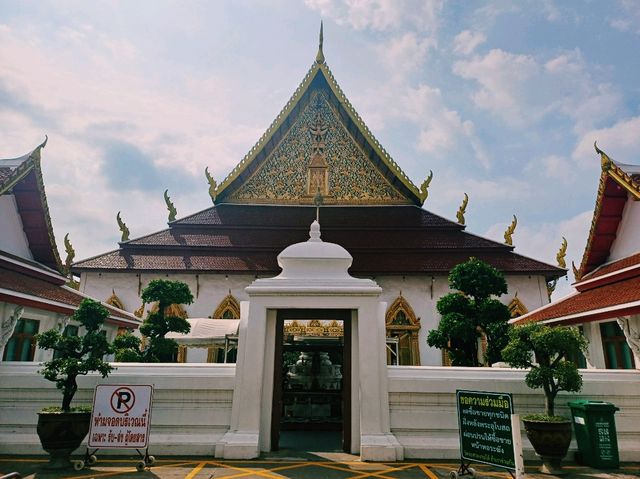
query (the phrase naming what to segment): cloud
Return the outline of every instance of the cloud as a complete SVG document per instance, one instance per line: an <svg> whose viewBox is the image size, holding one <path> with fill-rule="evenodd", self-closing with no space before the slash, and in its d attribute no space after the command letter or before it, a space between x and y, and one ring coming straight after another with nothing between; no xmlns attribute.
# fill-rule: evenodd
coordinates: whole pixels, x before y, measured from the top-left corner
<svg viewBox="0 0 640 479"><path fill-rule="evenodd" d="M568 159L558 155L550 155L530 161L526 166L524 170L532 180L531 176L540 174L542 176L549 179L558 180L564 184L569 184L575 182L574 166Z"/></svg>
<svg viewBox="0 0 640 479"><path fill-rule="evenodd" d="M508 125L520 128L534 124L546 119L552 114L559 114L573 121L575 131L579 133L607 120L620 108L621 95L612 85L594 80L589 72L592 67L586 64L579 50L573 50L559 54L543 62L531 55L509 53L501 49L493 49L485 55L455 62L452 69L455 74L465 79L474 81L479 86L472 95L472 100L477 107L490 112L500 118Z"/></svg>
<svg viewBox="0 0 640 479"><path fill-rule="evenodd" d="M405 26L410 26L422 31L437 31L440 20L439 16L443 8L443 0L407 0L403 1L393 0L305 0L305 4L313 10L317 11L325 18L330 18L340 25L347 25L356 30L369 30L381 32L400 29Z"/></svg>
<svg viewBox="0 0 640 479"><path fill-rule="evenodd" d="M486 36L480 32L474 32L470 30L464 30L454 37L454 53L465 56L470 54L480 45L486 41Z"/></svg>
<svg viewBox="0 0 640 479"><path fill-rule="evenodd" d="M627 32L640 35L640 4L635 0L622 0L617 2L619 9L621 12L621 16L616 16L608 20L610 26L615 29L622 32Z"/></svg>
<svg viewBox="0 0 640 479"><path fill-rule="evenodd" d="M391 76L392 81L399 83L406 81L408 75L414 72L421 67L424 62L428 50L435 47L435 41L431 38L427 38L421 37L414 32L406 32L406 33L392 38L387 42L381 45L376 48L380 56L383 60Z"/></svg>
<svg viewBox="0 0 640 479"><path fill-rule="evenodd" d="M598 146L604 151L613 159L620 162L625 163L637 164L638 153L640 150L640 116L630 118L621 120L609 127L605 128L592 130L584 133L577 143L572 154L572 158L579 163L584 165L597 163L599 160L595 153L593 145L594 141L598 141Z"/></svg>

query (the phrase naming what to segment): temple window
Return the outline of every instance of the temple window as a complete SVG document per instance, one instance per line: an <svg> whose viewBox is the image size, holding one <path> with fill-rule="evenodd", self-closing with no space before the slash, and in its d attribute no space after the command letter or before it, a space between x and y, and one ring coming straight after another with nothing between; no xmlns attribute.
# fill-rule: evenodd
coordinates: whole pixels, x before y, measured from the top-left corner
<svg viewBox="0 0 640 479"><path fill-rule="evenodd" d="M387 341L386 345L387 355L387 364L392 365L420 365L419 342L418 338L420 327L420 321L407 301L400 295L392 304L389 308L386 314L386 331Z"/></svg>
<svg viewBox="0 0 640 479"><path fill-rule="evenodd" d="M616 321L611 321L600 323L600 329L605 360L606 369L635 369L635 363L633 355L626 340L624 333Z"/></svg>
<svg viewBox="0 0 640 479"><path fill-rule="evenodd" d="M24 319L19 319L16 324L13 335L9 340L5 347L3 361L33 361L35 352L36 343L34 337L38 332L40 322L36 320Z"/></svg>
<svg viewBox="0 0 640 479"><path fill-rule="evenodd" d="M230 293L219 303L211 318L216 319L240 319L240 305L237 299Z"/></svg>

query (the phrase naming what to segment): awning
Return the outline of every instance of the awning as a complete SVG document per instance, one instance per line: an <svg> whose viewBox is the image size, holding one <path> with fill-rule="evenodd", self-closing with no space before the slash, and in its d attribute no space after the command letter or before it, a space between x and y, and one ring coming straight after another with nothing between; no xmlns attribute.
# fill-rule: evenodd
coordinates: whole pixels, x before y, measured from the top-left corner
<svg viewBox="0 0 640 479"><path fill-rule="evenodd" d="M237 335L240 319L221 319L199 318L188 318L187 320L191 326L191 331L187 334L171 332L164 337L173 339L181 345L196 347L205 347L217 344L224 344L227 335Z"/></svg>

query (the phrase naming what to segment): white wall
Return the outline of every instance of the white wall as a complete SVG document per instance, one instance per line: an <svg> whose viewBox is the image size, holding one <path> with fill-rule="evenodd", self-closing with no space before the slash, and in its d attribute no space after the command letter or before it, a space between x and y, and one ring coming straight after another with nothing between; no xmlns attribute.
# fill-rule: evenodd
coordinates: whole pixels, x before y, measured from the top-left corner
<svg viewBox="0 0 640 479"><path fill-rule="evenodd" d="M196 454L213 456L214 445L229 428L235 371L235 365L189 364L117 364L118 370L105 380L96 376L82 377L75 404L90 404L94 386L99 383L124 384L153 384L155 388L150 441L150 452L157 455L173 455ZM524 385L524 370L473 368L409 367L388 367L391 429L404 447L406 457L459 459L459 453L455 393L456 389L504 392L513 393L515 413L522 414L542 411L544 398L540 391L533 392ZM61 396L54 386L36 373L38 366L32 363L0 363L0 454L44 454L35 432L36 412L45 406L59 404ZM556 402L560 414L567 414L566 401L582 398L610 401L620 408L615 417L620 454L623 461L640 461L640 371L589 370L583 371L584 389L580 394L560 394ZM525 458L533 459L531 446L524 438Z"/></svg>
<svg viewBox="0 0 640 479"><path fill-rule="evenodd" d="M391 366L389 372L391 430L404 447L405 457L459 459L458 427L455 400L455 390L460 389L512 393L514 400L514 413L519 414L542 412L544 407L544 396L540 390L533 392L524 383L525 370L487 368L439 368ZM557 414L571 416L566 402L577 399L590 399L611 402L620 408L615 417L621 461L640 461L640 372L633 370L582 370L584 386L580 393L560 393L556 400ZM531 445L524 435L523 444L526 459L535 459ZM570 450L576 450L575 437Z"/></svg>
<svg viewBox="0 0 640 479"><path fill-rule="evenodd" d="M33 259L23 227L22 221L18 213L14 195L6 194L0 196L0 217L2 220L2 226L0 229L0 249L17 256L29 259Z"/></svg>
<svg viewBox="0 0 640 479"><path fill-rule="evenodd" d="M422 276L378 276L373 278L383 290L380 300L390 305L401 294L408 301L421 321L421 329L419 333L419 345L422 365L438 366L442 364L442 354L440 350L428 347L426 340L429 330L436 328L440 318L436 308L437 299L450 292L446 275L426 275ZM249 300L245 290L256 278L252 275L238 275L200 274L196 280L196 274L153 274L141 273L140 278L140 292L153 279L179 280L188 284L194 297L194 303L184 307L190 317L210 317L229 291L240 301ZM127 311L132 312L139 308L141 304L138 292L139 279L136 273L108 273L86 272L81 275L81 291L103 301L110 297L113 290L123 303ZM530 311L548 303L546 284L542 276L522 275L507 275L508 293L499 299L507 305L517 293L520 300Z"/></svg>
<svg viewBox="0 0 640 479"><path fill-rule="evenodd" d="M640 202L628 197L623 212L622 219L618 227L615 240L611 248L608 262L614 261L623 258L640 251Z"/></svg>
<svg viewBox="0 0 640 479"><path fill-rule="evenodd" d="M150 453L157 455L213 455L214 445L228 429L230 417L235 374L235 365L185 364L114 364L118 369L105 379L96 374L79 378L79 390L71 405L91 405L94 387L98 384L154 384L154 395L149 446ZM61 396L55 385L36 373L39 366L33 363L0 363L0 454L44 454L36 434L37 411L46 406L60 406ZM109 454L108 450L100 450L99 454ZM78 449L77 455L84 450Z"/></svg>

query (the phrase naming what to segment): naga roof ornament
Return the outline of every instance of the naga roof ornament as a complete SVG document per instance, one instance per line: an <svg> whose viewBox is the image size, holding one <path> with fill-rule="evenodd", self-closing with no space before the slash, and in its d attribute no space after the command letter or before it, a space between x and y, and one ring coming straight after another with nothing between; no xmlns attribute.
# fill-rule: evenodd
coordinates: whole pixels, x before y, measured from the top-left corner
<svg viewBox="0 0 640 479"><path fill-rule="evenodd" d="M121 242L128 241L129 239L130 232L128 228L124 222L122 220L120 215L120 211L119 210L116 217L117 223L121 232Z"/></svg>
<svg viewBox="0 0 640 479"><path fill-rule="evenodd" d="M205 174L207 181L209 185L208 192L213 204L215 205L215 203L217 192L217 185L216 181L211 175L208 170L208 167L205 167Z"/></svg>
<svg viewBox="0 0 640 479"><path fill-rule="evenodd" d="M69 239L69 232L64 237L64 241L65 251L67 254L65 261L64 267L64 271L65 275L70 275L71 265L75 256L75 251Z"/></svg>
<svg viewBox="0 0 640 479"><path fill-rule="evenodd" d="M556 256L558 266L561 268L566 269L566 262L565 260L568 243L565 237L562 237L562 241L563 240Z"/></svg>
<svg viewBox="0 0 640 479"><path fill-rule="evenodd" d="M464 225L465 225L465 218L464 214L465 214L469 199L467 194L465 192L464 194L464 198L456 214L457 220L459 224Z"/></svg>
<svg viewBox="0 0 640 479"><path fill-rule="evenodd" d="M512 235L514 234L517 224L517 219L516 215L513 215L513 219L511 223L506 230L504 234L505 244L512 246L513 244Z"/></svg>
<svg viewBox="0 0 640 479"><path fill-rule="evenodd" d="M428 197L429 194L428 189L433 178L433 172L431 169L430 172L428 176L423 182L420 187L420 200L424 203Z"/></svg>
<svg viewBox="0 0 640 479"><path fill-rule="evenodd" d="M168 222L172 222L176 219L177 211L175 207L168 194L168 190L167 188L164 192L164 199L169 213L168 216Z"/></svg>

